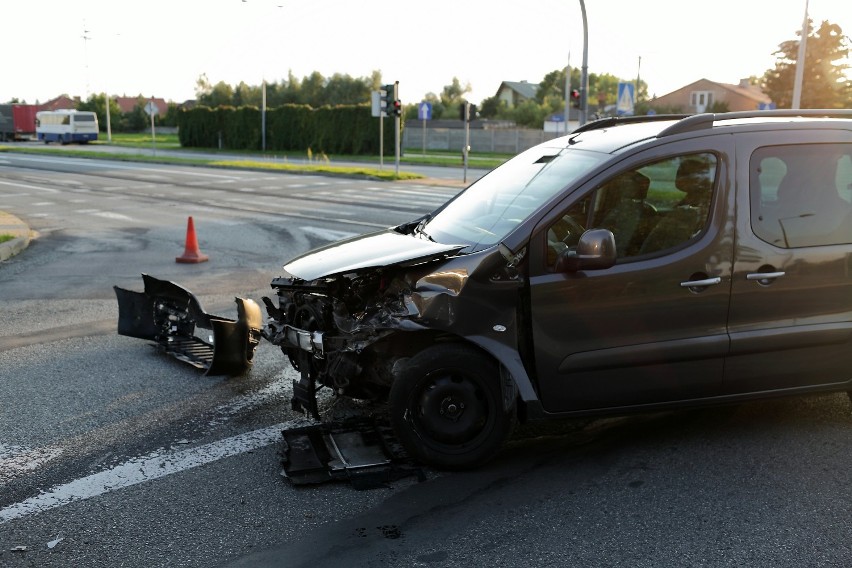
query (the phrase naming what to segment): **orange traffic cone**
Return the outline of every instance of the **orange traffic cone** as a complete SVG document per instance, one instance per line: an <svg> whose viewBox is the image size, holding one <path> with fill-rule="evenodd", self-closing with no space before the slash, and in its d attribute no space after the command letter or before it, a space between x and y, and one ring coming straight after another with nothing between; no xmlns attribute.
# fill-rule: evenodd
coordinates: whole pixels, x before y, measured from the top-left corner
<svg viewBox="0 0 852 568"><path fill-rule="evenodd" d="M176 257L176 262L181 263L198 263L207 261L210 258L200 252L195 232L192 215L188 219L186 239L185 246L185 250L182 256Z"/></svg>

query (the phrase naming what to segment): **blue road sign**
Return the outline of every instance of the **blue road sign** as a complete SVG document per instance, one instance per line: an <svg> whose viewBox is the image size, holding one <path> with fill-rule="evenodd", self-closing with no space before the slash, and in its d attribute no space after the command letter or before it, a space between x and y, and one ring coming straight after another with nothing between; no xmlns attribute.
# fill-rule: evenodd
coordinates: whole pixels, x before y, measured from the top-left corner
<svg viewBox="0 0 852 568"><path fill-rule="evenodd" d="M418 119L423 120L432 120L432 104L426 101L420 103L418 110Z"/></svg>
<svg viewBox="0 0 852 568"><path fill-rule="evenodd" d="M617 115L634 115L634 103L635 99L634 94L634 86L632 83L620 82L618 85L618 95L616 109Z"/></svg>

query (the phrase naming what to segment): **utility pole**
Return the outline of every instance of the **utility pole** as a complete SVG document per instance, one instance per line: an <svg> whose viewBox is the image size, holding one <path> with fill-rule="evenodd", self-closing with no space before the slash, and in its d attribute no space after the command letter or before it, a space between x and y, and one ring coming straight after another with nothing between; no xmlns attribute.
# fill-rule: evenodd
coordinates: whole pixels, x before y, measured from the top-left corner
<svg viewBox="0 0 852 568"><path fill-rule="evenodd" d="M588 31L587 18L584 0L579 0L581 8L583 28L583 58L581 72L581 83L580 88L581 98L579 118L579 126L586 124L588 113Z"/></svg>
<svg viewBox="0 0 852 568"><path fill-rule="evenodd" d="M640 77L641 67L641 56L638 56L638 61L636 82L634 92L634 115L635 113L635 107L639 100Z"/></svg>
<svg viewBox="0 0 852 568"><path fill-rule="evenodd" d="M84 28L82 38L84 41L84 61L86 88L86 97L89 98L89 91L90 87L89 80L88 53L88 42L90 38L88 34L90 33L88 29L86 29L85 19L83 25Z"/></svg>
<svg viewBox="0 0 852 568"><path fill-rule="evenodd" d="M800 109L802 86L806 55L806 47L808 31L808 0L805 0L805 11L801 34L801 37L798 51L792 101L792 109L796 110Z"/></svg>
<svg viewBox="0 0 852 568"><path fill-rule="evenodd" d="M568 135L568 130L570 102L570 95L571 91L570 82L571 69L570 62L570 52L569 50L566 72L564 95L565 103L564 118L565 130L565 134Z"/></svg>

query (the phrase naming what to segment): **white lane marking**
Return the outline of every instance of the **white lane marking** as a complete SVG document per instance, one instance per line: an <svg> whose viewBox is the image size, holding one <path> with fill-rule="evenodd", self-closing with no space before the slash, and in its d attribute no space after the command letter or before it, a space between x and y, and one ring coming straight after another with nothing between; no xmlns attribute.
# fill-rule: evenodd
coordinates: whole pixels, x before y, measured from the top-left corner
<svg viewBox="0 0 852 568"><path fill-rule="evenodd" d="M356 236L359 234L356 233L308 226L299 227L305 233L329 241L336 241Z"/></svg>
<svg viewBox="0 0 852 568"><path fill-rule="evenodd" d="M257 430L194 448L178 451L153 452L147 455L132 459L111 469L90 475L53 488L36 496L0 509L0 524L117 490L204 465L225 458L251 451L271 444L280 439L286 424L282 423Z"/></svg>
<svg viewBox="0 0 852 568"><path fill-rule="evenodd" d="M92 214L99 217L116 220L130 221L133 219L130 217L122 214L104 211L100 211L94 212Z"/></svg>
<svg viewBox="0 0 852 568"><path fill-rule="evenodd" d="M36 186L18 183L12 182L0 181L0 184L7 185L15 187L19 187L27 189L32 189L45 192L52 193L60 193L60 191L56 189Z"/></svg>
<svg viewBox="0 0 852 568"><path fill-rule="evenodd" d="M79 159L63 158L44 158L16 156L16 160L40 162L49 162L73 164L85 164L90 167L94 167L106 169L117 169L146 171L163 173L172 175L176 172L172 170L166 170L149 167L143 165L135 166L123 165L116 163L108 163L102 164L86 158ZM183 170L179 170L179 172L188 175L204 177L225 178L244 177L237 173L229 175L214 174ZM93 153L93 157L98 158Z"/></svg>

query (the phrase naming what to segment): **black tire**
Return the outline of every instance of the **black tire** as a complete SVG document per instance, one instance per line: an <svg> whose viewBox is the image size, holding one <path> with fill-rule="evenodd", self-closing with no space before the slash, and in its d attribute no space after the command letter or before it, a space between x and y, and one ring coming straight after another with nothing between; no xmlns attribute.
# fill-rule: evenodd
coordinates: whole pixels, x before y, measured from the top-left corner
<svg viewBox="0 0 852 568"><path fill-rule="evenodd" d="M429 347L411 358L392 384L389 396L390 419L399 441L412 456L429 465L450 469L468 469L482 464L494 456L509 436L514 425L515 401L509 409L504 411L498 366L494 360L480 351L461 344L443 344Z"/></svg>

